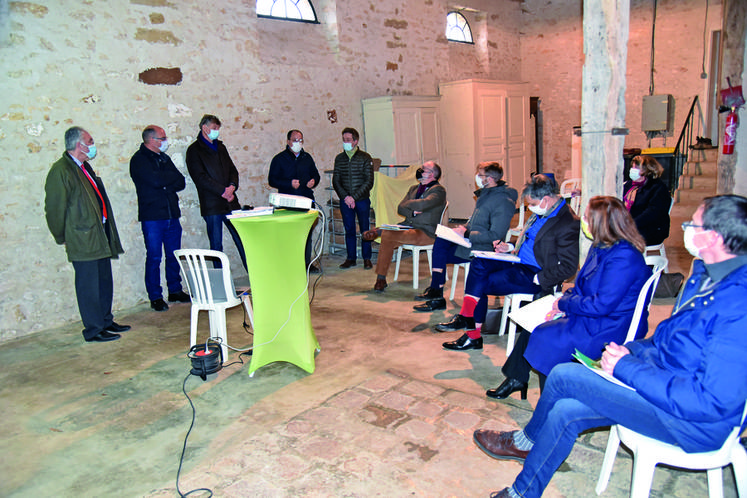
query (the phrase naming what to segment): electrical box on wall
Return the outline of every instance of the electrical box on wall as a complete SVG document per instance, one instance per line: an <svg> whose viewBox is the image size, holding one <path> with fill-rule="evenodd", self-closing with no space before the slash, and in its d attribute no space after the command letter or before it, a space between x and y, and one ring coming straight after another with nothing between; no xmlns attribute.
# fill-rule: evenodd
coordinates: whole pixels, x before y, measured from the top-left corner
<svg viewBox="0 0 747 498"><path fill-rule="evenodd" d="M643 96L642 115L642 131L647 132L657 132L662 135L673 135L674 130L675 106L673 95L667 94L665 95Z"/></svg>

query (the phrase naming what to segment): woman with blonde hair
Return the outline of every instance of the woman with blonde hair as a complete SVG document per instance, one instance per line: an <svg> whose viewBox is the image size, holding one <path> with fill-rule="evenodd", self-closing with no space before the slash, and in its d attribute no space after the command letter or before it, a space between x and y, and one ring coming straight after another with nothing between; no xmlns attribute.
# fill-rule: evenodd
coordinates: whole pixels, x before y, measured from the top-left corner
<svg viewBox="0 0 747 498"><path fill-rule="evenodd" d="M591 198L581 222L583 234L593 242L584 264L576 278L574 287L566 291L553 305L553 314L563 313L563 317L541 324L532 333L522 330L512 352L501 370L507 378L498 388L486 391L487 396L501 400L517 390L526 399L527 385L531 367L539 372L541 389L547 376L555 365L573 360L571 356L575 349L593 358L600 357L605 344L609 342L623 343L632 319L639 292L651 273L643 258L645 243L623 203L617 197L598 196ZM647 331L647 312L645 308L636 335L636 339L644 337Z"/></svg>
<svg viewBox="0 0 747 498"><path fill-rule="evenodd" d="M639 155L632 158L629 176L630 180L625 183L623 189L625 206L630 213L640 233L643 237L647 245L656 245L661 243L669 236L670 222L669 212L671 205L672 199L666 186L660 179L664 169L652 156Z"/></svg>

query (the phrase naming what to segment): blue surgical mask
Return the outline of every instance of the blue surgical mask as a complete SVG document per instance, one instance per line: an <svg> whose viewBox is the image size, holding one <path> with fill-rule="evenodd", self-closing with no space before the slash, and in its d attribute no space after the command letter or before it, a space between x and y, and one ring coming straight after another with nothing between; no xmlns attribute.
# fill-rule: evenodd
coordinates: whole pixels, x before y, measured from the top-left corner
<svg viewBox="0 0 747 498"><path fill-rule="evenodd" d="M343 142L343 149L348 152L353 150L353 143Z"/></svg>
<svg viewBox="0 0 747 498"><path fill-rule="evenodd" d="M160 142L159 148L160 152L165 152L168 150L169 146L168 140L164 140Z"/></svg>
<svg viewBox="0 0 747 498"><path fill-rule="evenodd" d="M215 140L219 137L220 133L221 132L217 129L211 129L208 134L208 138L211 140Z"/></svg>
<svg viewBox="0 0 747 498"><path fill-rule="evenodd" d="M629 171L629 177L632 181L636 181L640 179L641 175L640 173L640 169L635 168L631 168Z"/></svg>
<svg viewBox="0 0 747 498"><path fill-rule="evenodd" d="M88 159L92 159L96 156L97 152L97 150L95 144L87 145L82 142L80 143L88 147L88 152L86 152Z"/></svg>

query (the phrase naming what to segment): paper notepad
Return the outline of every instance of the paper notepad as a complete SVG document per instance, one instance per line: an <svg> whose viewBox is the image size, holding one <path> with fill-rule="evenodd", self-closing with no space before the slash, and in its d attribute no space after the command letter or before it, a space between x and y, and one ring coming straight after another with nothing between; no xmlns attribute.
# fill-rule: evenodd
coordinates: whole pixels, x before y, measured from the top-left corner
<svg viewBox="0 0 747 498"><path fill-rule="evenodd" d="M583 365L598 375L611 382L625 388L635 391L635 389L612 376L603 370L599 362L591 359L576 349L574 354L572 356L576 359Z"/></svg>
<svg viewBox="0 0 747 498"><path fill-rule="evenodd" d="M394 224L383 224L379 227L383 230L398 231L403 231L408 230L413 228L414 227L404 225Z"/></svg>
<svg viewBox="0 0 747 498"><path fill-rule="evenodd" d="M519 257L512 254L504 253L500 253L488 251L478 251L472 250L471 254L476 257L481 258L491 259L510 262L516 263L520 263L522 261Z"/></svg>
<svg viewBox="0 0 747 498"><path fill-rule="evenodd" d="M437 237L441 238L464 247L471 248L472 245L470 241L462 236L451 228L440 224L438 224L435 233Z"/></svg>
<svg viewBox="0 0 747 498"><path fill-rule="evenodd" d="M548 314L552 309L553 304L559 297L551 294L536 300L512 312L508 315L511 320L524 329L532 333L536 327L547 321Z"/></svg>

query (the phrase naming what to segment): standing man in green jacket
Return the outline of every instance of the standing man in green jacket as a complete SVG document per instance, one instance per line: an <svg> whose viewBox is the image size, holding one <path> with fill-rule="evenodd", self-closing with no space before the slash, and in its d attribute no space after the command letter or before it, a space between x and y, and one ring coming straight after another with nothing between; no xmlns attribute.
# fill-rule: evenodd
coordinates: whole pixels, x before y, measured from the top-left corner
<svg viewBox="0 0 747 498"><path fill-rule="evenodd" d="M347 257L339 268L349 268L356 265L356 259L357 253L355 219L357 215L361 235L369 230L370 208L371 208L370 193L373 186L373 162L371 156L358 148L359 135L356 129L347 127L342 130L343 147L344 151L336 156L334 163L333 178L333 187L340 200L340 208L345 234ZM369 269L373 267L371 260L372 252L371 242L361 239L361 255L364 261L364 268Z"/></svg>
<svg viewBox="0 0 747 498"><path fill-rule="evenodd" d="M104 342L116 340L122 337L117 333L129 330L131 326L115 324L112 313L113 287L111 260L124 252L121 246L111 206L102 181L94 172L87 161L96 157L96 147L90 134L82 128L75 126L65 132L65 152L60 159L51 166L45 185L45 210L47 223L56 243L65 246L68 258L72 262L75 272L75 289L79 309L84 328L83 335L86 342Z"/></svg>

